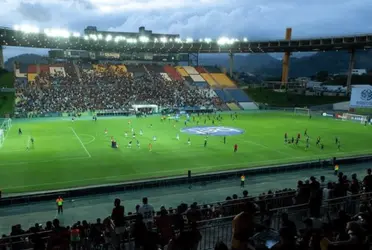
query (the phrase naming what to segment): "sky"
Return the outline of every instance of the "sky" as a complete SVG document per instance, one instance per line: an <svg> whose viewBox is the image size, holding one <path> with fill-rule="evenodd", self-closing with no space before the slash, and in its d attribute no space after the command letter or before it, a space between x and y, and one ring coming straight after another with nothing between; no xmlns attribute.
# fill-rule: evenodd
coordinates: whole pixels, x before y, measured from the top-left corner
<svg viewBox="0 0 372 250"><path fill-rule="evenodd" d="M95 26L100 30L131 32L136 32L140 26L144 26L156 33L165 33L180 34L182 38L192 37L196 39L203 38L217 38L223 36L238 38L246 37L251 40L270 39L268 40L283 39L286 27L292 27L292 38L324 37L368 33L372 33L372 0L364 0L341 1L335 0L205 0L89 0L0 0L0 26L9 27L21 24L33 25L42 28L61 28L82 33L86 26ZM4 51L5 59L24 53L47 54L45 50L6 47Z"/></svg>

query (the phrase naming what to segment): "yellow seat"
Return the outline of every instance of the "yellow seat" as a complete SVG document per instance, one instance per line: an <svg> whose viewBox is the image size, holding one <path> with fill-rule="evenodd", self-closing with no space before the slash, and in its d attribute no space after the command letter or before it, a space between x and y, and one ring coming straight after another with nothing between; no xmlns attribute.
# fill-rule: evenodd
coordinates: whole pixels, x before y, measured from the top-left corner
<svg viewBox="0 0 372 250"><path fill-rule="evenodd" d="M209 73L202 73L200 74L205 81L212 87L219 87L219 86L215 80L213 79Z"/></svg>
<svg viewBox="0 0 372 250"><path fill-rule="evenodd" d="M232 80L226 75L222 73L212 73L211 75L220 86L224 88L236 88L236 86Z"/></svg>
<svg viewBox="0 0 372 250"><path fill-rule="evenodd" d="M234 103L227 103L227 105L230 109L231 110L235 111L236 110L240 110L240 108Z"/></svg>
<svg viewBox="0 0 372 250"><path fill-rule="evenodd" d="M182 77L186 77L190 75L186 72L186 70L179 66L178 66L176 67L175 67L177 71Z"/></svg>

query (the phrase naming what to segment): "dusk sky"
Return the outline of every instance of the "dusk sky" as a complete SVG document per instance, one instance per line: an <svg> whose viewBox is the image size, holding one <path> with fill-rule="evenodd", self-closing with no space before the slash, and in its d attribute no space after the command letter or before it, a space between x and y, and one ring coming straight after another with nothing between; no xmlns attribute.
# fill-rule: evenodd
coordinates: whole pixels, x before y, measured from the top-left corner
<svg viewBox="0 0 372 250"><path fill-rule="evenodd" d="M35 25L41 28L61 28L82 33L86 26L96 26L100 30L123 31L138 31L138 26L144 26L156 33L171 33L180 34L182 38L190 37L197 38L217 38L223 36L239 38L246 37L251 40L272 39L283 39L286 27L293 27L293 38L329 36L363 33L372 33L372 0L364 0L341 1L333 0L314 0L310 1L298 0L195 0L191 1L177 0L61 0L0 0L0 14L1 26L10 27L19 24ZM5 59L23 53L37 53L46 54L46 51L14 48L7 47L4 52Z"/></svg>

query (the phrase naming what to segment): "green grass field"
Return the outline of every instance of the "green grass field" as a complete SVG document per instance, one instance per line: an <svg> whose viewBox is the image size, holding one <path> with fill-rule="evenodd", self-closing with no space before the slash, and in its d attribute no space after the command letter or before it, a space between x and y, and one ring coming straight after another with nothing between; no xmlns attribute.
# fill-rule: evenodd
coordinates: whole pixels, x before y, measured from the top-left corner
<svg viewBox="0 0 372 250"><path fill-rule="evenodd" d="M205 136L184 134L179 132L184 126L184 122L161 122L159 116L147 118L103 118L95 122L91 120L79 120L72 123L70 119L46 120L30 120L26 122L13 121L13 126L6 137L4 145L0 150L0 166L1 170L0 189L5 193L17 193L67 188L120 182L125 181L187 174L187 169L196 173L261 166L323 158L357 155L372 153L372 126L365 127L359 123L337 121L329 118L313 117L310 121L307 116L295 115L291 113L253 113L249 114L239 114L237 120L232 120L228 114L223 115L223 122L219 125L245 129L245 134L227 137L227 143L223 144L223 136L209 136L207 148L203 146ZM310 149L306 151L303 136L299 146L285 145L283 136L286 131L290 137L303 132L307 128L311 141ZM123 136L126 131L130 134L129 119L132 121L132 126L137 133L137 137L141 144L141 148L137 148L135 140L131 149L126 147L130 139ZM324 151L314 145L316 136L321 136L325 146ZM119 149L111 149L110 144L110 136L114 136L120 145ZM155 134L157 141L153 143L153 151L148 151L148 144ZM31 135L35 140L34 148L26 150ZM338 151L334 141L337 135L341 141L341 150ZM236 142L239 146L238 153L233 153L233 146ZM24 135L18 135L18 128L22 128ZM180 136L180 141L175 140L178 132ZM186 144L189 137L191 138L191 145ZM206 125L212 126L212 122L208 120ZM188 126L197 126L192 121ZM103 134L106 127L109 135ZM137 132L143 130L143 137ZM203 122L205 117L199 117Z"/></svg>

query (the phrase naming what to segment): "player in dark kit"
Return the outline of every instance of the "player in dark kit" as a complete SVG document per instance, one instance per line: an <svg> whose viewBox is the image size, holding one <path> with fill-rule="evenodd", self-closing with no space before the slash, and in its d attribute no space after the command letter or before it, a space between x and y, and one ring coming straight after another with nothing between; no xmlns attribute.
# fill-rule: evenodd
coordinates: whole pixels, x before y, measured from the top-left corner
<svg viewBox="0 0 372 250"><path fill-rule="evenodd" d="M324 144L322 142L320 145L321 150L324 150Z"/></svg>
<svg viewBox="0 0 372 250"><path fill-rule="evenodd" d="M338 144L339 142L339 141L338 137L335 137L335 144Z"/></svg>
<svg viewBox="0 0 372 250"><path fill-rule="evenodd" d="M23 129L19 128L18 133L20 135L22 135L22 130Z"/></svg>
<svg viewBox="0 0 372 250"><path fill-rule="evenodd" d="M307 129L305 129L304 134L304 136L308 136L307 131Z"/></svg>
<svg viewBox="0 0 372 250"><path fill-rule="evenodd" d="M320 143L321 138L318 136L317 138L316 145L318 146Z"/></svg>
<svg viewBox="0 0 372 250"><path fill-rule="evenodd" d="M226 136L224 136L224 144L226 144Z"/></svg>
<svg viewBox="0 0 372 250"><path fill-rule="evenodd" d="M238 148L238 145L236 143L234 146L234 152L237 152Z"/></svg>
<svg viewBox="0 0 372 250"><path fill-rule="evenodd" d="M204 147L208 146L207 145L207 138L205 138L204 141Z"/></svg>
<svg viewBox="0 0 372 250"><path fill-rule="evenodd" d="M299 138L297 138L295 142L295 143L297 146L299 142Z"/></svg>
<svg viewBox="0 0 372 250"><path fill-rule="evenodd" d="M287 142L288 136L286 132L284 135L284 140L286 144Z"/></svg>
<svg viewBox="0 0 372 250"><path fill-rule="evenodd" d="M292 135L291 142L293 145L294 141L295 140L293 136Z"/></svg>

